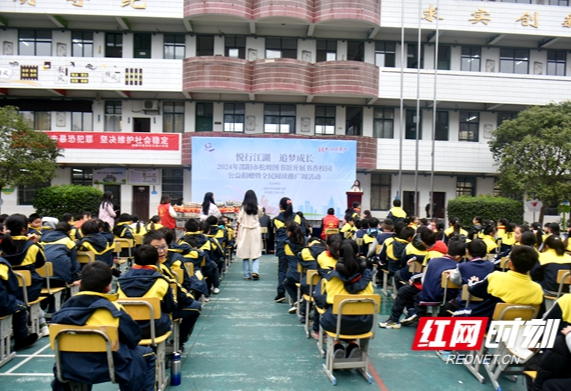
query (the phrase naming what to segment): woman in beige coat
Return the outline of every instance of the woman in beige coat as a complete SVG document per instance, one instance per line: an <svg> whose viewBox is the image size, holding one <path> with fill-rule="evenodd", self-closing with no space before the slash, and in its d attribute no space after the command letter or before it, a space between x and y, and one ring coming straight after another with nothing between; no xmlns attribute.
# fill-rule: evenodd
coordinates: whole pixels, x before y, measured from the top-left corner
<svg viewBox="0 0 571 391"><path fill-rule="evenodd" d="M263 215L262 208L258 207L257 196L253 190L248 190L245 195L242 205L237 218L237 257L243 259L243 263L244 279L259 279L259 258L261 257L262 245L261 231L259 222L259 218ZM252 259L251 269L250 267L250 259Z"/></svg>

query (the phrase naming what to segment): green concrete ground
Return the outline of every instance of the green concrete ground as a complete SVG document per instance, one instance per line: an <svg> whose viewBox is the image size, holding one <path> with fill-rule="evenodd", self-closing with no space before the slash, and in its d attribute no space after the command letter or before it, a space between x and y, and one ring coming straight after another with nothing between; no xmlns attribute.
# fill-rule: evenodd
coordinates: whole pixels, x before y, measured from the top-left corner
<svg viewBox="0 0 571 391"><path fill-rule="evenodd" d="M169 388L173 390L322 390L335 389L322 371L323 360L319 355L315 340L305 338L303 326L294 315L288 313L288 304L274 304L277 262L274 256L263 256L261 260L260 281L242 280L242 261L235 261L221 284L221 293L215 296L205 307L183 355L182 386ZM494 390L489 381L482 385L462 366L446 364L432 352L414 352L410 350L415 331L414 327L395 330L377 329L370 348L371 364L381 381L370 385L355 371L336 371L338 382L337 388L344 390L387 390L391 391L410 390L434 391L459 390ZM0 389L13 391L48 390L52 379L53 353L49 348L48 339L44 338L30 349L20 352L14 360L0 369ZM502 378L501 385L504 391L524 391L525 387L520 377L516 384ZM383 297L380 320L385 320L392 303ZM118 390L117 385L101 384L92 388L97 391Z"/></svg>

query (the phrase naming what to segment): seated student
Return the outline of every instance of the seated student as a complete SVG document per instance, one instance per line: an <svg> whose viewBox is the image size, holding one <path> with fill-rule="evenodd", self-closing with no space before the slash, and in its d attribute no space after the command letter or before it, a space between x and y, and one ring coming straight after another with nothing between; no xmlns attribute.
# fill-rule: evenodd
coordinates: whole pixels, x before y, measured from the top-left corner
<svg viewBox="0 0 571 391"><path fill-rule="evenodd" d="M160 224L161 220L160 216L156 215L152 217L149 222L145 227L145 228L147 232L149 231L158 230L164 227L162 226L164 225Z"/></svg>
<svg viewBox="0 0 571 391"><path fill-rule="evenodd" d="M165 235L165 239L169 248L165 265L174 271L178 269L182 270L183 274L183 281L182 285L187 291L191 292L194 298L198 300L202 295L207 296L209 295L208 287L200 266L206 257L206 253L198 248L198 240L194 237L189 237L183 242L179 244L174 242L175 238L172 230L163 230ZM193 263L194 274L190 277L184 264L185 262Z"/></svg>
<svg viewBox="0 0 571 391"><path fill-rule="evenodd" d="M134 259L134 264L130 270L120 276L118 283L118 291L119 299L133 297L149 298L156 297L160 299L161 303L161 318L154 320L156 336L160 336L171 330L172 322L169 316L176 308L176 303L170 286L170 282L159 270L159 257L157 249L150 245L141 245L135 250ZM150 321L137 321L141 329L142 338L146 339L151 338Z"/></svg>
<svg viewBox="0 0 571 391"><path fill-rule="evenodd" d="M22 350L32 345L37 341L39 336L35 333L29 334L27 324L27 308L24 302L19 298L21 295L21 289L19 285L18 279L14 273L10 264L6 259L0 257L0 317L12 315L12 329L15 342L14 349L16 351Z"/></svg>
<svg viewBox="0 0 571 391"><path fill-rule="evenodd" d="M147 231L142 220L141 221L137 215L131 215L131 219L132 223L130 224L131 230L132 228L133 235L142 235L146 234Z"/></svg>
<svg viewBox="0 0 571 391"><path fill-rule="evenodd" d="M335 270L326 275L323 291L315 295L316 305L327 310L320 318L321 327L326 331L335 332L337 325L337 315L333 314L332 307L335 295L339 294L346 295L365 295L374 293L372 282L372 272L366 268L366 259L358 257L358 246L353 240L344 240L341 246L339 259ZM373 315L351 315L341 317L341 334L361 334L369 332L372 327ZM361 354L361 349L355 340L344 341L336 340L334 344L334 358L359 358ZM348 346L344 348L341 342L347 342Z"/></svg>
<svg viewBox="0 0 571 391"><path fill-rule="evenodd" d="M298 255L298 263L306 270L318 270L318 264L317 260L320 254L325 251L325 245L323 241L317 237L313 237L308 240L308 244L304 247ZM300 288L302 295L309 294L309 285L307 281L307 273L301 273L300 278ZM300 321L305 324L305 318L306 306L303 302L300 307ZM303 301L303 297L297 298Z"/></svg>
<svg viewBox="0 0 571 391"><path fill-rule="evenodd" d="M565 246L563 240L556 236L551 235L544 241L544 252L539 254L539 261L533 268L530 273L532 279L540 284L545 294L552 296L557 295L559 287L559 283L557 283L557 275L559 270L569 270L571 266L571 256L565 253Z"/></svg>
<svg viewBox="0 0 571 391"><path fill-rule="evenodd" d="M187 342L193 330L194 326L200 315L201 311L201 304L193 298L191 294L180 284L178 283L174 274L165 263L167 259L168 247L163 230L155 230L147 233L144 238L144 243L153 246L158 252L159 259L158 270L171 281L177 284L176 302L177 306L172 313L173 319L182 318L180 327L181 345Z"/></svg>
<svg viewBox="0 0 571 391"><path fill-rule="evenodd" d="M407 226L412 228L416 231L419 226L419 218L416 216L411 216L408 220Z"/></svg>
<svg viewBox="0 0 571 391"><path fill-rule="evenodd" d="M426 249L427 253L423 261L423 266L425 266L429 263L431 259L443 257L448 251L447 245L441 240L437 240L437 234L434 233L427 230L422 230L420 237L422 243ZM462 237L458 238L462 239ZM463 240L465 240L464 236Z"/></svg>
<svg viewBox="0 0 571 391"><path fill-rule="evenodd" d="M455 270L449 270L448 274L451 282L457 285L464 285L468 283L468 279L475 276L482 280L489 274L493 272L495 268L493 263L484 259L486 252L486 245L482 239L475 239L468 243L466 247L466 255L469 261L459 263ZM439 316L450 316L456 311L464 309L466 304L462 299L461 291L456 298L448 302L441 309ZM471 304L471 309L477 306L482 302L474 301ZM454 315L460 315L459 312Z"/></svg>
<svg viewBox="0 0 571 391"><path fill-rule="evenodd" d="M514 235L515 241L514 246L521 245L530 245L536 248L537 239L536 235L530 229L527 225L517 225L514 230ZM499 269L502 258L509 256L509 252L510 253L513 246L505 250L498 253L494 256L494 262ZM525 236L525 240L524 237L524 233L528 233ZM526 243L523 243L524 240Z"/></svg>
<svg viewBox="0 0 571 391"><path fill-rule="evenodd" d="M412 240L416 232L410 227L405 227L400 230L398 237L392 237L385 240L379 256L380 267L389 270L389 277L392 277L401 267L400 261L406 247Z"/></svg>
<svg viewBox="0 0 571 391"><path fill-rule="evenodd" d="M327 238L326 231L329 229L339 229L339 219L335 216L335 212L334 208L329 208L327 211L327 216L325 216L322 220L321 227L322 231L321 232L321 238L324 240L328 239Z"/></svg>
<svg viewBox="0 0 571 391"><path fill-rule="evenodd" d="M346 214L349 214L355 220L360 220L361 218L361 205L359 202L355 201L352 204L352 208L349 209Z"/></svg>
<svg viewBox="0 0 571 391"><path fill-rule="evenodd" d="M540 391L544 390L555 391L565 391L571 389L571 295L565 294L558 299L548 312L544 313L543 320L554 319L561 320L559 328L561 334L558 333L552 348L543 350L543 354L538 354L526 363L526 369L538 371L534 380L527 378L527 389L531 391Z"/></svg>
<svg viewBox="0 0 571 391"><path fill-rule="evenodd" d="M495 237L496 235L496 230L494 225L491 221L486 224L481 232L481 238L486 246L486 250L487 254L496 253L498 248ZM511 250L511 245L510 248Z"/></svg>
<svg viewBox="0 0 571 391"><path fill-rule="evenodd" d="M340 231L344 238L347 239L353 239L353 237L356 231L355 222L354 218L350 215L346 215L345 218L345 223L341 229Z"/></svg>
<svg viewBox="0 0 571 391"><path fill-rule="evenodd" d="M288 269L286 273L286 277L283 284L286 290L290 296L294 304L288 311L290 313L295 313L297 308L296 304L298 300L296 283L300 283L300 274L297 270L299 255L305 245L305 240L300 225L292 222L287 227L287 238L284 245L284 250Z"/></svg>
<svg viewBox="0 0 571 391"><path fill-rule="evenodd" d="M47 260L53 264L53 277L50 277L50 287L65 287L68 285L75 285L79 284L81 266L77 260L77 246L75 241L71 239L70 234L72 231L72 226L66 222L61 222L56 225L55 230L51 230L43 235L40 244L43 248ZM53 300L53 296L50 296L50 301Z"/></svg>
<svg viewBox="0 0 571 391"><path fill-rule="evenodd" d="M227 235L227 238L226 247L229 247L233 249L235 244L235 230L232 225L232 219L231 219L226 216L222 216L222 219L221 217L223 227L226 231ZM262 208L263 212L265 212L265 208ZM268 217L268 223L269 221L269 215Z"/></svg>
<svg viewBox="0 0 571 391"><path fill-rule="evenodd" d="M115 246L109 242L108 238L103 233L98 220L88 220L83 224L81 229L83 237L78 244L78 249L81 251L93 251L95 255L95 259L104 262L111 268L114 264L114 254Z"/></svg>
<svg viewBox="0 0 571 391"><path fill-rule="evenodd" d="M386 218L392 220L394 225L395 225L400 222L404 222L407 216L407 214L401 207L401 200L396 198L393 202L393 206L390 210Z"/></svg>
<svg viewBox="0 0 571 391"><path fill-rule="evenodd" d="M514 233L514 231L517 225L512 222L507 222L505 226L505 231L502 235L496 234L498 239L501 240L501 246L500 251L502 252L511 249L516 243L516 239Z"/></svg>
<svg viewBox="0 0 571 391"><path fill-rule="evenodd" d="M207 237L211 239L213 246L217 247L219 251L217 251L218 256L213 260L216 262L218 269L218 273L220 277L223 275L225 268L224 253L224 249L226 245L227 239L227 233L223 225L220 225L217 217L213 216L209 216L206 220L203 231Z"/></svg>
<svg viewBox="0 0 571 391"><path fill-rule="evenodd" d="M473 223L472 227L468 230L468 239L471 240L478 238L481 238L480 234L484 227L483 220L484 219L480 216L475 216L472 221Z"/></svg>
<svg viewBox="0 0 571 391"><path fill-rule="evenodd" d="M406 325L411 324L417 320L417 318L425 313L425 308L420 306L421 299L419 294L425 288L421 281L424 274L428 273L428 279L425 278L427 291L423 299L428 300L434 300L439 297L441 302L443 291L440 285L442 271L456 268L457 262L465 255L465 242L463 238L454 237L450 239L445 257L433 259L426 269L424 273L415 275L413 279L409 280L407 284L400 287L392 307L390 317L385 321L379 323L379 327L390 329L401 329L401 324ZM413 306L415 310L410 312L408 317L401 322L400 319L405 308L412 308ZM435 277L438 276L438 284L436 284Z"/></svg>
<svg viewBox="0 0 571 391"><path fill-rule="evenodd" d="M385 240L393 236L394 236L393 228L393 221L390 219L384 219L382 226L382 232L379 232L372 242L369 246L369 250L366 257L370 258L376 254L380 254L381 249L383 244Z"/></svg>
<svg viewBox="0 0 571 391"><path fill-rule="evenodd" d="M532 280L528 273L538 261L538 255L535 250L527 246L515 246L512 251L508 263L509 271L505 272L495 271L482 280L478 276L473 276L468 279L469 293L484 300L481 303L470 311L470 316L482 316L491 317L494 311L495 305L500 302L527 305L541 305L543 308L543 292L541 286ZM540 313L544 311L540 307Z"/></svg>
<svg viewBox="0 0 571 391"><path fill-rule="evenodd" d="M193 246L189 239L195 237L197 244L193 247L197 247L205 253L206 257L203 266L201 266L201 271L204 276L207 277L207 283L209 291L207 298L210 296L210 292L217 294L220 292L219 286L220 282L217 265L214 259L217 259L218 255L214 245L207 236L203 234L200 224L196 219L189 219L185 224L185 236L181 238L178 244L180 245L185 242Z"/></svg>
<svg viewBox="0 0 571 391"><path fill-rule="evenodd" d="M361 220L356 220L354 221L355 225L356 233L355 231L354 237L355 239L359 238L363 238L367 231L369 227L369 222L366 218Z"/></svg>
<svg viewBox="0 0 571 391"><path fill-rule="evenodd" d="M117 221L112 230L114 237L119 238L134 239L133 231L130 226L131 222L131 215L126 213L122 213L119 217Z"/></svg>
<svg viewBox="0 0 571 391"><path fill-rule="evenodd" d="M463 229L459 218L454 216L449 218L449 228L447 228L444 232L446 239L446 243L450 237L457 235L463 235L467 237L468 233L468 232Z"/></svg>
<svg viewBox="0 0 571 391"><path fill-rule="evenodd" d="M340 250L343 239L340 234L329 235L326 244L326 250L320 253L317 258L317 268L319 274L322 279L335 268L340 257ZM314 339L319 339L319 315L316 310L312 331L311 334ZM314 296L321 294L321 285L319 282L315 287Z"/></svg>
<svg viewBox="0 0 571 391"><path fill-rule="evenodd" d="M37 213L33 213L28 216L28 234L34 234L39 237L41 237L42 233L42 216L41 216Z"/></svg>
<svg viewBox="0 0 571 391"><path fill-rule="evenodd" d="M35 234L28 234L28 219L23 214L14 214L5 219L5 225L7 232L5 232L0 246L1 257L8 261L15 272L19 270L28 270L31 274L31 286L27 287L28 301L36 301L40 296L44 282L42 277L36 272L36 268L42 267L45 264L46 258L42 248L38 243L39 237ZM49 330L45 321L43 311L40 312L40 323L42 336L49 335ZM17 295L18 300L24 302L23 290L19 289Z"/></svg>
<svg viewBox="0 0 571 391"><path fill-rule="evenodd" d="M72 214L70 213L64 213L62 216L62 222L66 222L70 225L71 229L69 233L70 238L74 241L76 241L82 238L82 236L80 230L74 224L74 219Z"/></svg>
<svg viewBox="0 0 571 391"><path fill-rule="evenodd" d="M137 345L141 339L141 331L139 325L124 311L123 307L115 302L118 298L118 294L110 294L111 289L112 275L110 268L104 262L96 261L84 266L80 283L80 292L70 298L52 318L52 323L80 326L90 325L99 326L108 325L118 327L119 345L119 350L113 353L116 380L122 391L153 391L155 386L156 357L152 349ZM62 378L86 384L94 384L110 381L106 353L61 352ZM60 383L56 376L51 386L54 391L63 391L70 388L66 383Z"/></svg>
<svg viewBox="0 0 571 391"><path fill-rule="evenodd" d="M367 256L369 252L371 246L379 234L379 227L380 221L376 218L372 217L366 220L368 223L368 228L363 238L363 244L361 248L360 247L360 252L363 256ZM362 220L365 221L365 219Z"/></svg>
<svg viewBox="0 0 571 391"><path fill-rule="evenodd" d="M410 273L409 268L411 262L416 262L422 265L427 254L426 247L422 244L421 235L424 231L431 233L432 231L426 227L419 227L413 239L405 248L402 254L399 265L400 270L396 271L394 276L397 283L408 281L413 275Z"/></svg>
<svg viewBox="0 0 571 391"><path fill-rule="evenodd" d="M92 217L90 212L89 211L85 211L80 214L76 216L74 226L80 230L84 222L91 220Z"/></svg>

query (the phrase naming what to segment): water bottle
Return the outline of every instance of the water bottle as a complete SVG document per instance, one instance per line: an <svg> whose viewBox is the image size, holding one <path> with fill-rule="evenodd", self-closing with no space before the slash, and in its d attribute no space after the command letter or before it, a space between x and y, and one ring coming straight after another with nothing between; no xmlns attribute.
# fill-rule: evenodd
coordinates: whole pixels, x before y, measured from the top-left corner
<svg viewBox="0 0 571 391"><path fill-rule="evenodd" d="M177 386L181 384L181 358L180 353L176 352L175 351L172 355L171 362L171 386Z"/></svg>

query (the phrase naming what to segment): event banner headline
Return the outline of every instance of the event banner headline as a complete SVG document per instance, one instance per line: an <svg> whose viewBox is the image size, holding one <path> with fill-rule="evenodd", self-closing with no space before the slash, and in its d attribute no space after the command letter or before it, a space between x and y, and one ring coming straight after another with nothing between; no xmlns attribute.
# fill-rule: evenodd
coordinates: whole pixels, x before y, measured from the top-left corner
<svg viewBox="0 0 571 391"><path fill-rule="evenodd" d="M333 207L341 216L346 208L345 192L349 190L355 178L356 162L356 141L291 139L241 138L224 138L198 137L193 139L193 148L192 193L193 201L200 201L205 192L212 191L218 202L235 201L242 201L245 191L252 189L257 193L260 203L272 215L279 213L278 203L281 197L290 197L295 209L310 215L324 215L329 207Z"/></svg>

